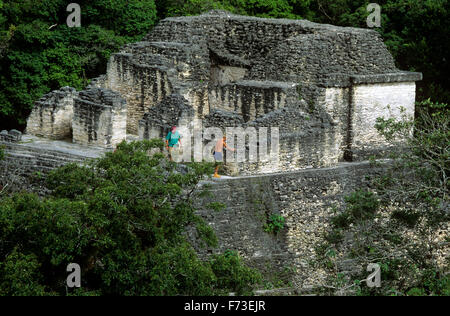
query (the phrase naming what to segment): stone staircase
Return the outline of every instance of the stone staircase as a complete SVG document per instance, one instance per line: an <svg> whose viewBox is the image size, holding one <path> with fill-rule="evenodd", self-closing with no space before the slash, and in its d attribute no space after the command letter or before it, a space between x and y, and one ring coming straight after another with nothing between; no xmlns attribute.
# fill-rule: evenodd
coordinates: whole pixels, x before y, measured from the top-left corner
<svg viewBox="0 0 450 316"><path fill-rule="evenodd" d="M33 136L24 135L23 141L18 143L0 142L0 146L3 146L5 150L5 158L3 163L7 164L8 168L18 168L23 175L29 175L38 172L47 173L54 169L67 164L72 163L80 164L85 162L89 159L99 157L104 151L100 149L84 148L78 145L61 141L50 141Z"/></svg>
<svg viewBox="0 0 450 316"><path fill-rule="evenodd" d="M82 163L86 159L83 157L79 157L58 152L41 150L33 148L29 148L20 146L7 146L7 153L5 159L6 162L12 164L16 164L21 167L23 167L25 172L37 172L37 171L45 173L63 165L71 163ZM16 163L20 160L20 164Z"/></svg>

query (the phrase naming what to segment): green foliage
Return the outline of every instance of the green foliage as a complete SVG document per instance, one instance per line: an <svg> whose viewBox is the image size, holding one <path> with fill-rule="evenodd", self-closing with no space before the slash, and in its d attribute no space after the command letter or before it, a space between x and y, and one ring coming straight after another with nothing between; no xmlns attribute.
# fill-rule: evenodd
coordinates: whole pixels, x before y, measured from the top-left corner
<svg viewBox="0 0 450 316"><path fill-rule="evenodd" d="M395 219L401 221L405 224L411 227L414 227L417 223L421 217L421 215L419 212L412 210L396 210L394 211L393 211L391 216Z"/></svg>
<svg viewBox="0 0 450 316"><path fill-rule="evenodd" d="M237 295L248 295L252 293L252 288L248 286L254 284L261 282L262 278L260 273L245 266L243 263L241 258L236 251L227 250L222 256L215 255L211 261L212 270L217 278L217 287L220 289L234 289ZM229 294L224 292L218 294Z"/></svg>
<svg viewBox="0 0 450 316"><path fill-rule="evenodd" d="M325 237L325 240L331 244L336 244L340 243L343 239L343 234L342 230L338 228L339 229L334 229L329 232ZM350 222L345 221L344 223L336 222L335 223L336 218L339 218L339 216L335 216L337 217L332 218L332 223L335 227L339 227L343 228L348 226Z"/></svg>
<svg viewBox="0 0 450 316"><path fill-rule="evenodd" d="M421 288L413 288L409 290L406 294L408 296L425 296L426 294L425 295L425 290Z"/></svg>
<svg viewBox="0 0 450 316"><path fill-rule="evenodd" d="M421 278L418 283L422 285L426 292L430 295L435 295L450 296L450 275L445 275L431 268L422 271Z"/></svg>
<svg viewBox="0 0 450 316"><path fill-rule="evenodd" d="M66 24L66 18L70 13L66 12L67 2L59 0L38 1L24 0L20 1L4 1L0 7L0 87L0 125L8 129L23 126L34 102L46 93L64 86L71 86L81 90L90 79L106 72L106 63L111 53L116 51L125 43L138 40L150 30L157 20L154 0L134 0L130 1L114 0L78 1L81 8L81 28L69 28Z"/></svg>
<svg viewBox="0 0 450 316"><path fill-rule="evenodd" d="M197 15L210 10L217 9L226 10L237 14L263 17L278 18L294 18L298 17L293 11L293 4L301 4L305 5L310 1L270 0L226 0L222 1L216 0L162 0L160 4L157 4L162 15L167 16Z"/></svg>
<svg viewBox="0 0 450 316"><path fill-rule="evenodd" d="M72 262L80 264L82 271L82 290L69 291L69 295L213 295L231 292L250 293L258 273L245 266L238 255L216 256L212 262L202 262L187 240L185 232L188 226L196 228L199 241L209 246L217 246L217 239L212 230L196 212L191 202L197 195L197 183L213 171L210 164L189 164L187 172L181 172L160 153L149 155L151 149L164 147L161 140L120 143L115 152L106 154L104 158L91 161L89 166L68 165L54 171L48 176L47 183L53 194L45 198L23 192L0 200L0 293L7 295L65 295L66 265Z"/></svg>
<svg viewBox="0 0 450 316"><path fill-rule="evenodd" d="M276 234L281 231L284 227L285 219L283 216L276 214L272 214L268 219L266 224L264 226L264 231L270 233Z"/></svg>
<svg viewBox="0 0 450 316"><path fill-rule="evenodd" d="M21 296L32 296L40 295L38 296L46 295L45 288L40 283L40 276L38 271L40 267L40 265L35 255L31 254L27 255L19 252L17 248L14 248L12 252L6 257L4 261L0 263L0 275L4 276L0 282L0 296L12 295Z"/></svg>
<svg viewBox="0 0 450 316"><path fill-rule="evenodd" d="M352 223L359 221L373 218L375 214L379 207L379 202L373 192L361 189L354 192L344 198L345 202L347 203L345 211L333 217L332 217L331 221L334 227L339 228L346 228Z"/></svg>
<svg viewBox="0 0 450 316"><path fill-rule="evenodd" d="M5 155L4 148L5 148L4 146L0 146L0 161L4 159Z"/></svg>
<svg viewBox="0 0 450 316"><path fill-rule="evenodd" d="M347 209L353 219L358 220L373 218L373 217L379 206L379 202L374 193L363 189L361 189L352 193L344 198L344 199L347 204Z"/></svg>

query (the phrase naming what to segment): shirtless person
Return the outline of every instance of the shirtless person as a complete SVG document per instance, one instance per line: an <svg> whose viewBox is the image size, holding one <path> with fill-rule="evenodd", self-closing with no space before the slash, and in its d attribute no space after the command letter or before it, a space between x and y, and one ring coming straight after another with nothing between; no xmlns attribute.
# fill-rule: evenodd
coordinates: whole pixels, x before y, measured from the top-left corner
<svg viewBox="0 0 450 316"><path fill-rule="evenodd" d="M227 147L226 142L226 136L222 136L224 137L216 142L214 153L214 157L216 165L215 170L214 177L216 178L220 178L220 176L218 172L220 166L223 162L223 150L224 146L225 148L234 152L236 150L235 149Z"/></svg>

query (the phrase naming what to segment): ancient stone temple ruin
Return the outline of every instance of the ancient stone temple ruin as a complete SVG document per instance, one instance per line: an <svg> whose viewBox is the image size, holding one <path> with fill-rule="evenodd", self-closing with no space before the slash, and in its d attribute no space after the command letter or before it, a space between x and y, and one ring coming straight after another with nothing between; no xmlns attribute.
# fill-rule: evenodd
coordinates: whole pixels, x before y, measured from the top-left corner
<svg viewBox="0 0 450 316"><path fill-rule="evenodd" d="M191 131L191 135L207 134L205 127L242 127L242 132L237 135L227 135L229 142L236 137L244 137L251 128L257 129L260 137L264 127L268 128L266 147L273 151L274 138L271 129L279 128L277 161L234 164L234 170L241 176L214 180L205 179L200 185L210 185L212 194L195 201L195 208L217 234L219 245L217 249L195 247L202 256L231 249L236 250L253 266L268 274L294 268L289 274L304 289L322 286L328 277L325 271L313 263L317 256L315 247L329 229L331 219L350 193L369 185L369 179L379 173L383 166L372 164L366 159L374 153L389 149L374 127L377 117L413 117L415 101L415 83L423 75L399 70L379 35L375 30L338 27L313 23L305 20L265 19L233 15L222 11L213 11L199 16L170 18L163 20L140 42L127 45L109 59L106 74L97 78L83 91L65 87L47 94L37 102L29 118L25 136L16 131L0 131L0 146L5 148L7 167L8 173L14 164L24 169L24 173L46 172L69 162L82 163L89 158L98 158L123 140L163 138L173 124ZM280 214L286 219L284 231L276 236L266 233L263 228L271 214ZM258 157L265 153L259 137L250 141L248 150L250 154L252 142L258 145ZM222 202L227 208L221 212L211 212L211 202ZM353 268L345 264L339 271L347 272ZM212 155L206 150L199 153L205 158ZM193 241L196 233L186 232ZM192 140L184 137L183 141L188 143Z"/></svg>
<svg viewBox="0 0 450 316"><path fill-rule="evenodd" d="M384 148L385 144L374 128L376 117L413 117L415 98L415 81L421 80L421 73L399 71L379 34L373 30L322 25L302 20L266 19L234 15L221 11L213 11L199 16L169 18L162 21L140 42L127 45L119 52L111 56L105 75L95 79L85 91L80 92L67 88L52 92L38 101L28 121L27 133L50 138L72 138L74 142L111 148L128 136L143 138L163 137L171 125L184 126L192 130L195 119L201 120L203 127L212 126L224 128L230 126L279 128L279 158L276 164L241 164L238 169L243 173L269 172L336 165L339 161L365 160L371 154Z"/></svg>

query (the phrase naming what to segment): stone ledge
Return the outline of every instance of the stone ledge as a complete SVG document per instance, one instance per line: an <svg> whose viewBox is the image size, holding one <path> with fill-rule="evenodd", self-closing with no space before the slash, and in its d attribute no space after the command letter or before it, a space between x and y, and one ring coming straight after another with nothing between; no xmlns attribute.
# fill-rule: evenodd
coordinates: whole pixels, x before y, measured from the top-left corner
<svg viewBox="0 0 450 316"><path fill-rule="evenodd" d="M223 10L211 10L211 11L195 16L190 16L170 17L163 20L162 22L190 23L200 21L210 20L217 19L215 20L230 21L250 22L264 23L278 25L298 25L304 28L309 28L315 30L349 33L364 34L379 34L375 30L363 28L359 28L336 26L329 24L323 24L317 23L304 19L295 20L291 19L283 19L265 18L249 16L239 15Z"/></svg>
<svg viewBox="0 0 450 316"><path fill-rule="evenodd" d="M232 177L220 178L218 179L214 178L210 180L206 180L201 183L208 184L217 184L221 182L229 182L240 181L244 179L266 178L275 177L285 177L294 178L302 174L306 174L323 173L327 174L331 172L340 170L344 171L349 170L364 169L368 169L372 168L372 163L369 161L362 161L358 162L342 162L335 166L330 167L314 168L306 168L304 169L286 172L266 173L265 174L249 175ZM381 164L390 162L393 160L387 159L381 159L376 161Z"/></svg>
<svg viewBox="0 0 450 316"><path fill-rule="evenodd" d="M422 73L418 72L407 72L399 71L399 72L365 75L352 75L339 73L329 74L318 83L318 86L327 88L332 87L337 87L346 88L355 85L368 84L387 83L408 82L412 82L419 81L423 79Z"/></svg>
<svg viewBox="0 0 450 316"><path fill-rule="evenodd" d="M6 145L6 151L29 151L35 153L43 152L62 154L70 157L74 156L78 158L98 158L102 156L102 154L108 151L103 148L94 146L85 146L62 140L53 140L25 134L22 138L22 141L17 143L0 143Z"/></svg>
<svg viewBox="0 0 450 316"><path fill-rule="evenodd" d="M378 74L370 75L352 75L351 78L353 84L364 84L379 83L402 82L412 82L419 81L423 79L422 73L418 72L397 72L393 73Z"/></svg>
<svg viewBox="0 0 450 316"><path fill-rule="evenodd" d="M227 86L236 86L249 87L265 89L277 88L282 89L295 89L298 84L293 82L275 81L267 81L247 80L240 80L242 81L238 81L224 85Z"/></svg>

